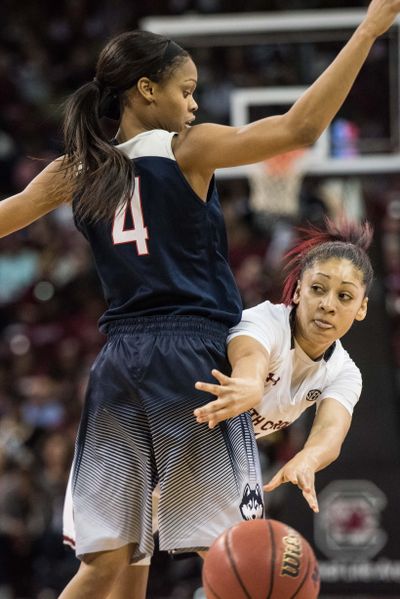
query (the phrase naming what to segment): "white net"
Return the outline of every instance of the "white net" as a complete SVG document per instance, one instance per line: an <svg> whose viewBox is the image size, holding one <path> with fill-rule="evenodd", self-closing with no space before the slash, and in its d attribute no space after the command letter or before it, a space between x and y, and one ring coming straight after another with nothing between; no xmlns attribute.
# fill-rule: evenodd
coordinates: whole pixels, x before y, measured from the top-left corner
<svg viewBox="0 0 400 599"><path fill-rule="evenodd" d="M298 213L300 187L308 164L311 158L311 149L302 149L282 154L254 165L249 176L250 192L250 206L254 212L277 216L295 217Z"/></svg>

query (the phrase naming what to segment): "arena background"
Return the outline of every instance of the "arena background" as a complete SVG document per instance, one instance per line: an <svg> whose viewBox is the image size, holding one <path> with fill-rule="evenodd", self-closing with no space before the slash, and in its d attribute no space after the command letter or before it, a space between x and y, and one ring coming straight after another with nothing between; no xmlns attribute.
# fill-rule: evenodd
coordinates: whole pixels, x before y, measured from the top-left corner
<svg viewBox="0 0 400 599"><path fill-rule="evenodd" d="M372 255L376 274L367 321L356 326L343 342L363 372L364 391L339 461L317 477L321 513L314 517L297 490L286 485L268 497L269 515L293 525L310 540L319 558L322 578L321 597L400 597L400 415L400 211L399 24L376 43L350 95L329 132L310 152L270 164L217 173L228 228L231 261L246 307L265 299L280 300L281 258L293 239L295 226L307 221L320 222L324 215L371 219L375 228ZM139 27L166 33L188 48L199 67L198 122L238 123L284 110L329 63L359 21L368 2L360 0L247 0L245 4L236 0L157 0L129 3L122 0L37 1L24 6L3 0L0 27L0 199L21 190L47 162L61 153L60 105L70 91L94 76L94 57L107 39L120 31ZM89 368L104 340L97 330L97 320L104 306L86 242L75 230L67 206L0 243L0 599L54 599L78 567L73 554L61 545L62 502ZM149 598L201 599L200 559L173 560L160 553L154 558ZM276 432L260 445L265 480L302 445L310 423L310 416L288 429Z"/></svg>

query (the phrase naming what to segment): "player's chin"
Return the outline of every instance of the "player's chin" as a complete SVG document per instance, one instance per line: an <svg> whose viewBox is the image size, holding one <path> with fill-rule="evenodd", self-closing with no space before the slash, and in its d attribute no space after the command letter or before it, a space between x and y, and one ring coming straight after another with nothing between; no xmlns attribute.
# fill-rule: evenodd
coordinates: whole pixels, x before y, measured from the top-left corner
<svg viewBox="0 0 400 599"><path fill-rule="evenodd" d="M193 124L193 120L189 121L187 121L183 123L183 129L186 130L191 128Z"/></svg>

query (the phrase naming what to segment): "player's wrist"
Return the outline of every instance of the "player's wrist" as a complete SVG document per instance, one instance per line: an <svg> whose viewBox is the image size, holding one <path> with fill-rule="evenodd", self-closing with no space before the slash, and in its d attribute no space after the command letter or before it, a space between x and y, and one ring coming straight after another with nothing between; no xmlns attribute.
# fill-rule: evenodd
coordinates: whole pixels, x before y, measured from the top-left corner
<svg viewBox="0 0 400 599"><path fill-rule="evenodd" d="M301 451L302 457L306 459L309 466L315 471L317 471L321 465L321 453L324 449L317 447L309 447L305 446Z"/></svg>
<svg viewBox="0 0 400 599"><path fill-rule="evenodd" d="M365 19L359 26L356 30L355 35L361 40L368 44L372 45L375 41L381 34L381 32L377 30L376 24L372 21Z"/></svg>

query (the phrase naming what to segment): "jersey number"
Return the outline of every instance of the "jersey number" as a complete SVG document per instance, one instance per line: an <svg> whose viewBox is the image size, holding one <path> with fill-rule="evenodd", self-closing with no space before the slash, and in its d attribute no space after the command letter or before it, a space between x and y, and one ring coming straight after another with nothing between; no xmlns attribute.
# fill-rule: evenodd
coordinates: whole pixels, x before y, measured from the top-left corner
<svg viewBox="0 0 400 599"><path fill-rule="evenodd" d="M136 176L134 191L130 201L126 204L118 208L115 214L113 224L112 235L114 244L122 244L135 242L138 255L149 255L147 240L148 238L148 230L144 223L140 192L140 178ZM126 218L128 209L130 210L133 224L133 228L125 228Z"/></svg>

